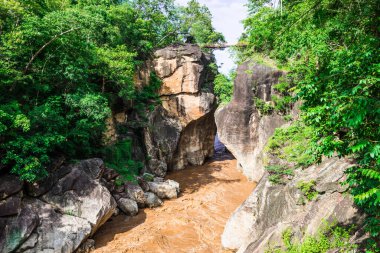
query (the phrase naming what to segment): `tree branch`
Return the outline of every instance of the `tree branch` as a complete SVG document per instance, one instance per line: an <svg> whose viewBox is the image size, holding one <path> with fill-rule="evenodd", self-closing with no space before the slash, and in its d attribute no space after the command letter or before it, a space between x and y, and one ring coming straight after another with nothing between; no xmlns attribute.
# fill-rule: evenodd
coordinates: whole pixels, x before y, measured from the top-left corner
<svg viewBox="0 0 380 253"><path fill-rule="evenodd" d="M26 66L24 70L24 74L26 74L28 71L32 63L39 54L49 45L57 39L62 36L73 31L80 29L79 27L75 28L72 28L63 32L59 33L61 34L56 34L53 38L42 46L31 58Z"/></svg>

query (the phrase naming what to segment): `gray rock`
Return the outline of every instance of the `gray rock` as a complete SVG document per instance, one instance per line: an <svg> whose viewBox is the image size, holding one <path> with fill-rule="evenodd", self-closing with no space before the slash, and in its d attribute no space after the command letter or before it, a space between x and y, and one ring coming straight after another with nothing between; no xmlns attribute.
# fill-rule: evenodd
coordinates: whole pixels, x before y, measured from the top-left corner
<svg viewBox="0 0 380 253"><path fill-rule="evenodd" d="M0 202L0 217L4 216L17 215L21 209L21 205L22 193L21 191L19 194L11 196L1 201Z"/></svg>
<svg viewBox="0 0 380 253"><path fill-rule="evenodd" d="M0 218L0 252L5 253L11 252L18 248L21 244L25 242L39 223L39 218L36 211L28 207L24 207L17 216L6 218Z"/></svg>
<svg viewBox="0 0 380 253"><path fill-rule="evenodd" d="M75 166L77 166L81 168L91 179L100 179L102 176L105 169L104 161L98 158L91 158L93 159L82 160Z"/></svg>
<svg viewBox="0 0 380 253"><path fill-rule="evenodd" d="M178 198L177 197L180 191L179 183L176 182L172 180L167 180L163 182L156 182L158 181L152 182L148 182L149 186L151 191L156 194L159 198L166 199Z"/></svg>
<svg viewBox="0 0 380 253"><path fill-rule="evenodd" d="M61 213L56 211L54 207L37 199L26 199L25 204L34 212L39 214L40 222L38 226L33 233L28 239L20 248L25 248L25 253L58 252L69 253L74 252L91 233L91 224L85 219L74 216L74 213L70 212Z"/></svg>
<svg viewBox="0 0 380 253"><path fill-rule="evenodd" d="M158 50L155 54L155 58L153 62L154 69L158 76L162 79L163 83L159 93L163 104L151 112L148 117L150 126L144 130L144 140L147 152L151 159L148 163L149 171L156 176L165 177L167 170L177 170L185 168L188 165L198 165L203 164L206 158L213 155L213 142L216 131L216 127L214 119L214 112L216 108L216 99L213 93L213 83L214 75L208 66L213 60L210 55L203 53L201 49L197 46L187 44L172 46Z"/></svg>
<svg viewBox="0 0 380 253"><path fill-rule="evenodd" d="M16 251L17 253L21 253L32 249L37 245L38 239L38 234L36 233L32 233L29 237L26 242L21 245Z"/></svg>
<svg viewBox="0 0 380 253"><path fill-rule="evenodd" d="M162 205L164 203L157 197L158 196L151 192L146 192L145 194L146 202L146 206L150 208L152 208L157 207Z"/></svg>
<svg viewBox="0 0 380 253"><path fill-rule="evenodd" d="M0 177L0 200L4 199L12 195L17 193L22 190L23 186L23 183L17 176L8 174Z"/></svg>
<svg viewBox="0 0 380 253"><path fill-rule="evenodd" d="M87 239L78 249L76 252L77 253L89 253L93 250L95 249L95 241L92 239Z"/></svg>
<svg viewBox="0 0 380 253"><path fill-rule="evenodd" d="M147 180L146 180L142 177L138 177L137 181L138 180L139 187L140 186L144 192L148 192L149 190L149 185Z"/></svg>
<svg viewBox="0 0 380 253"><path fill-rule="evenodd" d="M342 225L354 224L360 226L363 221L363 217L356 208L350 196L339 192L339 183L344 177L344 170L353 165L349 161L336 158L326 159L322 164L315 166L311 166L303 170L297 170L293 179L285 185L272 185L269 181L267 175L260 181L256 188L246 201L232 214L225 227L222 237L222 243L223 247L236 250L240 253L257 252L264 252L269 243L272 247L282 247L281 235L285 229L291 228L295 236L300 240L306 234L312 235L316 233L326 219L327 222L337 222ZM312 180L316 181L316 188L320 187L329 183L329 190L319 194L318 198L313 201L305 201L304 205L300 205L296 202L304 195L297 187L298 181L308 182Z"/></svg>
<svg viewBox="0 0 380 253"><path fill-rule="evenodd" d="M238 162L238 168L251 180L258 182L264 174L263 157L263 150L268 140L276 128L280 127L286 123L282 116L275 113L268 115L261 115L255 105L253 100L255 96L270 104L271 96L276 94L273 86L279 82L280 77L285 76L283 72L272 68L249 61L247 61L238 67L237 72L237 76L234 83L234 92L232 101L227 105L217 110L215 116L218 134L220 140L234 156Z"/></svg>
<svg viewBox="0 0 380 253"><path fill-rule="evenodd" d="M136 202L139 206L140 207L144 207L146 201L143 189L138 185L132 184L127 184L126 187L126 192L128 197Z"/></svg>
<svg viewBox="0 0 380 253"><path fill-rule="evenodd" d="M126 214L132 216L134 216L138 214L138 207L137 202L131 199L125 198L120 198L117 202L119 208Z"/></svg>
<svg viewBox="0 0 380 253"><path fill-rule="evenodd" d="M116 203L110 193L96 178L99 178L99 172L94 173L94 171L99 171L100 164L99 159L94 159L93 163L88 160L73 165L70 173L66 175L57 182L50 191L41 197L46 202L58 209L63 213L69 213L77 217L82 218L89 222L92 227L91 233L93 233L105 222L111 217L116 207ZM89 166L89 164L94 164L94 169L92 170Z"/></svg>

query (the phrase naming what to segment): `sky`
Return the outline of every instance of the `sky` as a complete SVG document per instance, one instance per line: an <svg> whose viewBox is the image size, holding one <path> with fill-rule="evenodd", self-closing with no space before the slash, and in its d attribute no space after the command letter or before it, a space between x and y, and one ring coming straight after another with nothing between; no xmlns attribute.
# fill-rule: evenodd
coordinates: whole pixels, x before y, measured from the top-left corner
<svg viewBox="0 0 380 253"><path fill-rule="evenodd" d="M222 32L226 39L228 43L236 43L243 31L243 26L241 22L247 15L247 9L245 6L247 0L198 0L198 2L202 4L207 6L210 10L213 16L213 24L215 28L218 32ZM215 50L214 53L216 57L217 63L220 66L219 71L227 75L231 69L235 68L235 64L231 58L228 50ZM180 5L185 5L189 0L175 0Z"/></svg>

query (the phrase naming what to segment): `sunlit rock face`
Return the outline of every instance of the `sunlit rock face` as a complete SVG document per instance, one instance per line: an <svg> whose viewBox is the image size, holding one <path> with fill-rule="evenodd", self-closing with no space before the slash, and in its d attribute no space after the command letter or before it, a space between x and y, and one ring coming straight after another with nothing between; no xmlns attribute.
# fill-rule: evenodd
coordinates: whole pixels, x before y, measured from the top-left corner
<svg viewBox="0 0 380 253"><path fill-rule="evenodd" d="M233 213L226 224L222 238L223 247L236 250L240 253L265 253L268 247L286 250L282 238L282 233L290 228L295 240L301 241L305 235L316 235L325 223L336 223L343 226L355 225L355 232L350 241L354 244L359 242L365 238L364 234L359 232L365 218L353 203L352 197L346 193L347 185L341 185L345 178L344 171L353 165L350 160L334 158L324 160L320 165L314 165L304 169L296 170L293 179L286 184L272 184L266 174L246 201ZM315 182L315 187L316 196L310 200L306 199L305 193L300 190L298 186L301 182L311 182Z"/></svg>
<svg viewBox="0 0 380 253"><path fill-rule="evenodd" d="M162 81L162 85L159 93L162 101L162 105L156 108L149 116L149 127L144 132L145 144L149 158L149 168L151 172L159 176L164 176L168 170L179 170L184 168L188 165L199 165L204 163L205 159L213 154L213 143L216 130L216 126L214 122L214 112L216 108L216 99L213 93L213 83L214 75L208 65L213 61L211 56L202 52L198 46L189 44L166 47L155 52L155 58L153 62L154 69L157 75Z"/></svg>
<svg viewBox="0 0 380 253"><path fill-rule="evenodd" d="M238 167L250 180L259 181L262 177L264 173L263 160L263 150L268 140L276 128L280 127L286 123L283 116L275 113L268 115L260 115L254 103L255 97L268 102L271 100L271 96L275 94L273 86L277 84L281 78L285 73L276 69L248 61L238 67L237 72L237 76L234 83L234 92L232 101L227 105L219 109L215 114L216 123L220 140L235 157L238 161Z"/></svg>

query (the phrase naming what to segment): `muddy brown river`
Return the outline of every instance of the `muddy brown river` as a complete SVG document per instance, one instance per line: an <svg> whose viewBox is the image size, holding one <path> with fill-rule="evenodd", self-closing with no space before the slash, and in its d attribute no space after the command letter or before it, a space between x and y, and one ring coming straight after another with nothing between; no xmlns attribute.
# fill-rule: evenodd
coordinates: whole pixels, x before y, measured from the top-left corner
<svg viewBox="0 0 380 253"><path fill-rule="evenodd" d="M174 253L183 252L190 253L213 252L229 252L223 250L221 246L221 236L226 222L234 210L245 200L255 187L254 183L248 181L236 168L236 160L228 158L211 161L202 166L194 166L182 171L171 173L167 178L172 179L180 183L181 189L181 194L177 199L165 201L163 206L155 209L140 209L139 214L133 218L122 215L113 218L104 225L95 235L96 247L95 253L149 252L156 253Z"/></svg>

